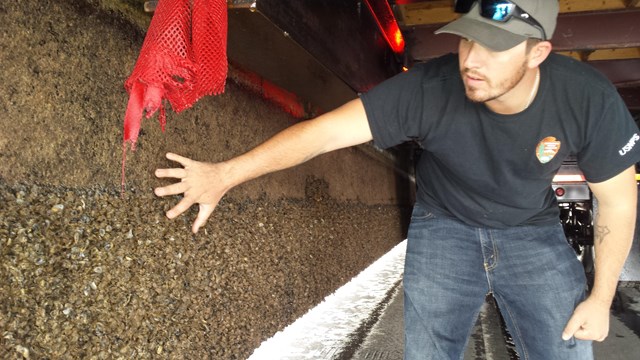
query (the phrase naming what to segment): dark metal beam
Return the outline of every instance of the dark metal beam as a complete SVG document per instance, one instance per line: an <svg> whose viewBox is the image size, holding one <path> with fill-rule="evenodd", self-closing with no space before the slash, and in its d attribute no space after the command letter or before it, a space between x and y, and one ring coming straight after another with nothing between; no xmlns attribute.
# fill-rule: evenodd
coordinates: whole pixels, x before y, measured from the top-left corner
<svg viewBox="0 0 640 360"><path fill-rule="evenodd" d="M229 10L228 35L228 46L227 51L229 60L235 67L256 74L268 82L297 95L303 103L309 104L309 108L318 108L324 111L330 110L356 97L356 93L339 78L301 46L263 15L257 11L251 11L247 8L234 8Z"/></svg>
<svg viewBox="0 0 640 360"><path fill-rule="evenodd" d="M559 51L580 50L588 50L631 47L640 47L640 32L638 28L640 21L640 9L631 9L629 10L614 11L599 13L573 13L561 14L558 19L557 29L552 40L555 50ZM437 35L432 33L443 24L431 24L433 25L421 26L408 31L407 30L411 45L410 55L414 61L424 61L449 52L456 52L459 37L447 34Z"/></svg>
<svg viewBox="0 0 640 360"><path fill-rule="evenodd" d="M633 87L626 87L618 88L618 91L625 102L630 111L636 111L634 112L640 111L640 86Z"/></svg>
<svg viewBox="0 0 640 360"><path fill-rule="evenodd" d="M619 60L611 60L589 61L588 63L606 75L613 84L619 87L630 86L640 86L640 59L623 59Z"/></svg>
<svg viewBox="0 0 640 360"><path fill-rule="evenodd" d="M325 0L304 1L294 0L257 0L256 10L270 20L321 63L333 72L352 88L359 92L365 91L380 82L398 72L397 64L390 60L391 52L379 32L378 27L373 16L366 7L356 0L345 1Z"/></svg>
<svg viewBox="0 0 640 360"><path fill-rule="evenodd" d="M560 51L582 49L602 49L613 48L636 47L640 46L640 31L638 27L640 23L640 9L634 9L632 10L626 10L602 13L580 13L564 14L559 17L556 31L552 40L555 50Z"/></svg>
<svg viewBox="0 0 640 360"><path fill-rule="evenodd" d="M640 59L624 59L622 60L613 60L591 61L587 63L593 66L607 76L617 88L628 108L632 111L640 111Z"/></svg>

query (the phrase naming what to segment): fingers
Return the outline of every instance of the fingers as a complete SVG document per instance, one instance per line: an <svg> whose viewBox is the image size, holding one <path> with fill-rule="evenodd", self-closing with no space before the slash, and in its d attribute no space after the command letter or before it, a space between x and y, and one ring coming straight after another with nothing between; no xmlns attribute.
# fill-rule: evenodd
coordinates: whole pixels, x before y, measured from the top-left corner
<svg viewBox="0 0 640 360"><path fill-rule="evenodd" d="M562 335L562 339L566 341L570 339L575 336L576 336L577 332L581 331L584 327L586 320L587 320L582 310L582 303L576 309L564 328Z"/></svg>
<svg viewBox="0 0 640 360"><path fill-rule="evenodd" d="M187 191L188 187L187 183L183 182L179 182L173 184L162 187L159 187L154 189L154 193L158 196L162 197L164 196L181 194Z"/></svg>
<svg viewBox="0 0 640 360"><path fill-rule="evenodd" d="M215 205L207 204L199 204L199 210L198 214L194 222L192 228L192 232L195 234L206 222L215 209ZM192 200L185 197L175 206L166 213L167 218L173 219L180 215L189 209L195 202Z"/></svg>
<svg viewBox="0 0 640 360"><path fill-rule="evenodd" d="M184 179L187 175L186 170L183 168L174 168L170 169L157 169L155 172L155 176L159 178L171 178Z"/></svg>
<svg viewBox="0 0 640 360"><path fill-rule="evenodd" d="M185 168L193 163L193 160L186 158L176 154L171 153L167 153L166 156L167 159L180 163L184 168L157 169L155 172L155 176L159 178L175 178L182 179L186 177L186 172Z"/></svg>
<svg viewBox="0 0 640 360"><path fill-rule="evenodd" d="M180 163L181 165L185 167L194 160L178 155L179 154L170 153L170 152L166 154L166 158L172 161Z"/></svg>
<svg viewBox="0 0 640 360"><path fill-rule="evenodd" d="M204 204L200 204L199 208L199 212L193 224L192 231L193 233L197 233L200 227L202 227L213 212L215 207L214 205Z"/></svg>
<svg viewBox="0 0 640 360"><path fill-rule="evenodd" d="M608 325L597 326L581 316L574 314L567 324L562 334L562 339L566 341L574 337L579 340L591 340L601 342L605 340L608 334Z"/></svg>
<svg viewBox="0 0 640 360"><path fill-rule="evenodd" d="M607 336L605 333L605 335L601 335L598 333L587 328L581 328L575 332L574 337L579 340L592 340L597 342L601 342L605 340Z"/></svg>
<svg viewBox="0 0 640 360"><path fill-rule="evenodd" d="M582 322L582 321L578 320L575 315L571 317L571 318L563 331L562 335L562 339L566 341L570 339L575 336L576 332L580 330Z"/></svg>
<svg viewBox="0 0 640 360"><path fill-rule="evenodd" d="M186 197L185 196L178 204L168 211L167 211L166 215L169 219L173 219L180 215L189 209L194 203L194 201Z"/></svg>

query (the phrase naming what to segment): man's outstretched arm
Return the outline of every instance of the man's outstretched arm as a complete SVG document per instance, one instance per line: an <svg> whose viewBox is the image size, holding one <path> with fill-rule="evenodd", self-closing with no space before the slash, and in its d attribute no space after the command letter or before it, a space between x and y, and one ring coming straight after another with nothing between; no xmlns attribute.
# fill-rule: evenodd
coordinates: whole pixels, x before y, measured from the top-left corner
<svg viewBox="0 0 640 360"><path fill-rule="evenodd" d="M183 199L165 214L171 219L178 216L195 204L199 204L199 212L191 230L195 233L203 226L224 194L232 188L242 183L266 174L298 165L318 155L335 150L368 142L372 137L364 108L360 99L356 99L335 110L311 120L300 122L282 131L249 152L224 162L216 163L199 162L171 153L166 154L168 159L180 163L182 168L157 169L155 175L160 178L175 178L181 180L173 184L155 189L155 195L162 196L184 194Z"/></svg>
<svg viewBox="0 0 640 360"><path fill-rule="evenodd" d="M624 264L630 250L633 239L636 216L637 188L635 177L635 167L632 166L616 176L606 181L599 183L588 183L598 202L598 209L594 223L595 229L594 241L596 258L594 286L589 297L576 308L563 333L563 339L568 339L574 335L577 339L602 341L607 337L609 329L609 310L614 297L619 277Z"/></svg>

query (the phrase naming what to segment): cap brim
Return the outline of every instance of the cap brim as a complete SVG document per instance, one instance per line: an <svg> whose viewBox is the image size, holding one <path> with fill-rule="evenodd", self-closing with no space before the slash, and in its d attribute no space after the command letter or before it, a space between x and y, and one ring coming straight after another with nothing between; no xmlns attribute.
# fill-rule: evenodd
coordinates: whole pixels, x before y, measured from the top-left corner
<svg viewBox="0 0 640 360"><path fill-rule="evenodd" d="M435 34L446 33L454 34L475 41L492 50L500 52L510 49L526 40L528 37L518 35L491 24L473 19L466 16L464 16L435 31Z"/></svg>

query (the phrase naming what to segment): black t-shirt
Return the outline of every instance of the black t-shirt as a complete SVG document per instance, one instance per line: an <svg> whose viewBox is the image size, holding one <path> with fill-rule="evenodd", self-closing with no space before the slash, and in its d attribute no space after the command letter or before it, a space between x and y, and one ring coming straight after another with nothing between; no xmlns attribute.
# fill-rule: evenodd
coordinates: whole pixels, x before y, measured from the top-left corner
<svg viewBox="0 0 640 360"><path fill-rule="evenodd" d="M615 88L605 77L589 66L567 57L551 54L540 67L540 86L534 101L526 110L514 115L503 115L492 112L484 104L471 102L466 97L456 54L450 54L423 64L418 64L408 71L387 80L361 96L376 145L385 149L406 141L417 141L424 150L417 165L417 201L432 211L455 217L470 225L500 228L525 224L549 224L558 221L558 207L551 185L552 179L567 155L575 155L588 182L599 182L609 179L640 160L640 146L634 146L640 139L640 132Z"/></svg>

